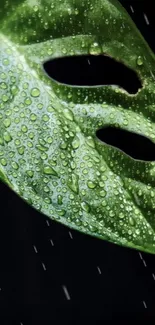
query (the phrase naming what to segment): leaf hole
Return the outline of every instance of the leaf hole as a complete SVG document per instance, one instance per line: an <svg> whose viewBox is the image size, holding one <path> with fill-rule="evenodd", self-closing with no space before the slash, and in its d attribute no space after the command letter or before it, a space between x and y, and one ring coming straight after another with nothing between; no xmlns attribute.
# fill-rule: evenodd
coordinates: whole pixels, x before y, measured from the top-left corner
<svg viewBox="0 0 155 325"><path fill-rule="evenodd" d="M125 89L128 93L132 94L136 94L141 87L142 89L142 85L136 73L121 63L116 61L108 56L102 55L95 56L91 55L86 55L82 56L75 56L59 58L54 59L44 62L43 66L46 73L50 77L58 82L69 85L78 86L87 86L116 85L121 87Z"/></svg>
<svg viewBox="0 0 155 325"><path fill-rule="evenodd" d="M155 161L155 144L148 138L142 135L121 129L113 127L108 127L100 129L96 132L96 134L97 138L103 142L107 144L115 147L121 150L128 155L135 159L141 160L144 161Z"/></svg>

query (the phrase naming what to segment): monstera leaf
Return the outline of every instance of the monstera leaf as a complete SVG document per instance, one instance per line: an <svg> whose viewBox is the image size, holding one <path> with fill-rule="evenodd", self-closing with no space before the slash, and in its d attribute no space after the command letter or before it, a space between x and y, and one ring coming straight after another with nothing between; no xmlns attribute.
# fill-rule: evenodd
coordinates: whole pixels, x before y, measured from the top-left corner
<svg viewBox="0 0 155 325"><path fill-rule="evenodd" d="M7 0L1 0L0 5L0 160L0 178L6 184L30 205L50 218L87 234L122 245L153 253L155 253L155 162L138 160L133 158L117 148L100 141L96 135L97 130L109 126L115 127L142 135L155 142L155 88L154 84L155 62L155 57L148 45L123 7L115 0ZM89 55L106 55L132 69L137 75L143 86L134 94L130 94L119 86L108 85L102 86L84 86L68 85L56 81L48 76L43 67L44 63L51 59L70 56Z"/></svg>

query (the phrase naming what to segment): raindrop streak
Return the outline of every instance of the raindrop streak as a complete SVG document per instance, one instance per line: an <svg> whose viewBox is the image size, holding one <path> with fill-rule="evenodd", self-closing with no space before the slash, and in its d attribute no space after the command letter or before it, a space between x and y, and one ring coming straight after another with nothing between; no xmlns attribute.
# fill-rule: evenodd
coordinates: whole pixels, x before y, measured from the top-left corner
<svg viewBox="0 0 155 325"><path fill-rule="evenodd" d="M72 240L73 238L72 233L69 231L69 235Z"/></svg>
<svg viewBox="0 0 155 325"><path fill-rule="evenodd" d="M36 246L35 245L33 246L34 248L35 253L38 253Z"/></svg>
<svg viewBox="0 0 155 325"><path fill-rule="evenodd" d="M54 243L52 239L50 239L50 242L53 247L54 245Z"/></svg>
<svg viewBox="0 0 155 325"><path fill-rule="evenodd" d="M64 284L62 287L63 289L67 300L68 300L72 299L70 297L70 295L66 286Z"/></svg>
<svg viewBox="0 0 155 325"><path fill-rule="evenodd" d="M95 55L93 51L97 51L98 47L94 46L90 50L93 55L78 56L58 58L45 62L43 67L48 76L57 81L61 83L72 85L86 86L107 85L117 85L123 88L131 94L135 94L142 86L142 85L135 72L124 65L107 56L103 55ZM137 64L139 65L143 64L141 57L137 57ZM71 73L67 70L69 66Z"/></svg>
<svg viewBox="0 0 155 325"><path fill-rule="evenodd" d="M144 308L147 309L147 306L145 301L143 301Z"/></svg>
<svg viewBox="0 0 155 325"><path fill-rule="evenodd" d="M109 127L98 130L96 133L97 138L106 144L110 145L119 149L126 153L128 155L135 159L147 161L155 161L155 144L148 138L142 135L124 130L112 127Z"/></svg>
<svg viewBox="0 0 155 325"><path fill-rule="evenodd" d="M42 268L43 266L44 271L46 271L46 267L44 263L42 263Z"/></svg>
<svg viewBox="0 0 155 325"><path fill-rule="evenodd" d="M100 268L101 267L97 266L98 273L101 274L102 273Z"/></svg>

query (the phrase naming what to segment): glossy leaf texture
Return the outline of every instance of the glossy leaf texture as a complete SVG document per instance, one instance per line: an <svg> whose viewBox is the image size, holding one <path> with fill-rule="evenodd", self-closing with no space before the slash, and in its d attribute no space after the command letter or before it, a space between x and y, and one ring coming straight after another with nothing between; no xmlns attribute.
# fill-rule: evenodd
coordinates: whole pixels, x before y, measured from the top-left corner
<svg viewBox="0 0 155 325"><path fill-rule="evenodd" d="M155 253L155 162L136 160L120 150L99 140L96 135L96 131L107 126L115 127L142 135L155 142L155 56L127 13L117 0L112 0L28 0L24 1L10 0L6 1L1 0L0 7L0 179L33 207L50 218L85 233L122 245L153 253ZM106 55L123 64L134 71L143 84L136 94L130 94L119 86L106 85L102 86L79 86L67 85L56 81L48 76L43 68L45 62L52 59L61 57L87 55Z"/></svg>

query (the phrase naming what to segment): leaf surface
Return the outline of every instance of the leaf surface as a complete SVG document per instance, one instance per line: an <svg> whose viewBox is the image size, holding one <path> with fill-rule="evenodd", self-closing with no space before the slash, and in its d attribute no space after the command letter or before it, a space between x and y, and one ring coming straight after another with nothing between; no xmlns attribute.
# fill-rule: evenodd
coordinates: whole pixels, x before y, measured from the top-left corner
<svg viewBox="0 0 155 325"><path fill-rule="evenodd" d="M75 0L28 0L24 1L10 0L6 1L1 0L0 7L0 162L0 178L14 191L36 209L50 218L85 233L122 245L153 253L155 253L155 162L138 160L134 159L120 150L101 142L96 135L97 130L107 126L115 127L140 134L155 142L155 88L154 84L155 62L155 56L129 16L123 7L116 0L91 0L87 1ZM73 86L60 83L49 77L43 68L45 62L52 59L62 57L87 54L94 55L102 54L107 55L135 71L142 84L142 88L135 94L130 94L119 86L108 85L91 87L87 86Z"/></svg>

